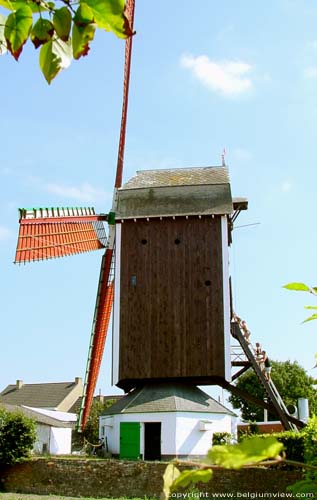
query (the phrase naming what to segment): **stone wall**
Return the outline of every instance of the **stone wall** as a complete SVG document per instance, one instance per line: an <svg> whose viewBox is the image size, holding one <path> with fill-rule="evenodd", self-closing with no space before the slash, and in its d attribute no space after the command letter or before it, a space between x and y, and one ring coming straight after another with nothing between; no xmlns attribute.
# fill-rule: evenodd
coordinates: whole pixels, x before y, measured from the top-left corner
<svg viewBox="0 0 317 500"><path fill-rule="evenodd" d="M34 460L13 466L0 468L0 491L34 494L52 494L66 496L106 497L118 498L124 496L128 498L139 497L159 497L162 487L162 477L166 464L158 462L124 462L117 460L43 459L39 458ZM266 492L270 493L285 492L287 486L300 479L301 474L297 471L273 470L262 468L249 468L238 471L226 470L215 470L213 479L210 483L201 485L200 490L204 498L212 498L212 493L229 493Z"/></svg>

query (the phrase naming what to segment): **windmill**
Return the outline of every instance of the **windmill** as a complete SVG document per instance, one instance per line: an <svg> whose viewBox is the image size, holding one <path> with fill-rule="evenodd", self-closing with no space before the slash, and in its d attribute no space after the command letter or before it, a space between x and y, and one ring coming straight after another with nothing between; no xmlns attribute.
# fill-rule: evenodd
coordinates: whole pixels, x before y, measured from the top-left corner
<svg viewBox="0 0 317 500"><path fill-rule="evenodd" d="M125 44L125 57L122 113L114 191L111 211L107 214L95 214L93 207L72 207L19 209L20 215L19 221L20 225L15 260L18 264L61 257L101 249L105 249L102 259L88 355L84 386L84 390L79 419L79 430L84 428L88 418L98 377L112 308L114 271L113 254L115 242L115 230L114 217L117 201L117 191L122 182L129 88L132 44L132 37L128 37ZM129 22L132 33L133 28L135 0L127 0L125 8L125 15ZM109 229L107 238L104 225L107 220Z"/></svg>
<svg viewBox="0 0 317 500"><path fill-rule="evenodd" d="M88 418L100 368L113 302L115 295L112 381L127 392L148 383L154 384L166 381L171 384L181 381L189 385L219 385L235 393L236 389L230 382L252 366L285 426L290 429L290 418L275 388L266 381L239 329L232 321L228 253L233 225L240 212L247 209L247 199L232 199L228 172L223 157L221 166L216 167L144 171L139 173L122 187L122 180L132 45L132 36L126 40L122 114L115 184L111 211L107 214L95 214L94 209L77 207L20 209L20 228L15 263L22 263L53 258L105 248L102 259L85 376L84 390L79 419L79 429L84 428ZM230 339L237 339L247 358L233 363L230 357ZM126 0L126 14L133 32L134 0ZM231 374L232 365L242 367L236 374ZM108 222L108 238L105 232L103 222Z"/></svg>

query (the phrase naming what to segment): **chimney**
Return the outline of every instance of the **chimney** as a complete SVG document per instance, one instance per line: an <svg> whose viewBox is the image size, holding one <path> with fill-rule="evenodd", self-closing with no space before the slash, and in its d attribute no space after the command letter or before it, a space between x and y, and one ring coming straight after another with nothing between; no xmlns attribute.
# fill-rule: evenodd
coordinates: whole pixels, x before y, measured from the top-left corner
<svg viewBox="0 0 317 500"><path fill-rule="evenodd" d="M77 385L81 385L82 387L82 378L80 377L75 377L75 382Z"/></svg>
<svg viewBox="0 0 317 500"><path fill-rule="evenodd" d="M23 380L16 380L16 388L18 389L22 389L20 388L24 385Z"/></svg>

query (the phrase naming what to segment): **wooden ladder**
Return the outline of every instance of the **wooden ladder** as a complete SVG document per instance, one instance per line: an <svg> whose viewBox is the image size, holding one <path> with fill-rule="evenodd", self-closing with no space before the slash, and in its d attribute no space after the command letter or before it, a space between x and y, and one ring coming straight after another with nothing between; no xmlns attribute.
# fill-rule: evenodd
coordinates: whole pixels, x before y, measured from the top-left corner
<svg viewBox="0 0 317 500"><path fill-rule="evenodd" d="M289 412L272 380L267 380L261 370L252 350L251 350L250 345L245 339L238 323L233 321L231 324L231 334L239 343L257 377L264 388L276 413L286 430L292 430L296 431L305 424L301 421L289 415ZM229 391L231 386L229 384Z"/></svg>

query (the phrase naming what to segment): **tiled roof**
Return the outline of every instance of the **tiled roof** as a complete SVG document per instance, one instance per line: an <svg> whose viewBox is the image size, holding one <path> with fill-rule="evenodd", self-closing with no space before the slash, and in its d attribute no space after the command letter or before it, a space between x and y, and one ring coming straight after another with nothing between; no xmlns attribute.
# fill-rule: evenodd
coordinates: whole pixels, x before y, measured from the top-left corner
<svg viewBox="0 0 317 500"><path fill-rule="evenodd" d="M111 415L123 413L143 413L166 412L188 412L211 413L235 415L233 413L210 396L195 386L188 386L184 384L158 384L152 385L150 384L140 388L135 389L121 399L108 409L103 412L102 415Z"/></svg>
<svg viewBox="0 0 317 500"><path fill-rule="evenodd" d="M224 184L230 184L228 170L226 167L196 167L194 168L162 169L152 170L137 171L137 175L132 178L126 183L123 185L122 189L135 189L152 187L175 186L213 185Z"/></svg>
<svg viewBox="0 0 317 500"><path fill-rule="evenodd" d="M76 386L76 382L62 382L60 383L24 384L19 389L15 384L7 386L0 394L0 404L4 403L12 405L23 405L42 408L56 408L71 392Z"/></svg>

